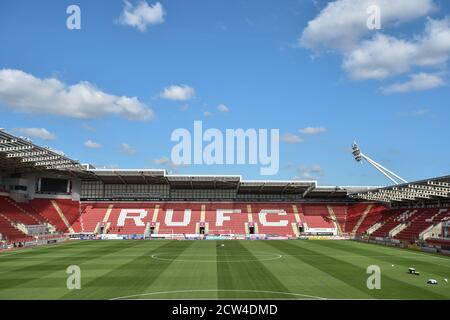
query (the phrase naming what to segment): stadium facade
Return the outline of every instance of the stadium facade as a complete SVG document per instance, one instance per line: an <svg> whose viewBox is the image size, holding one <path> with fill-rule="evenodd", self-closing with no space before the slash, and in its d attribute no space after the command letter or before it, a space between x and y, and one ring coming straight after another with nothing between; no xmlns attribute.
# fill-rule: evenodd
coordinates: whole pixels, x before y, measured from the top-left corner
<svg viewBox="0 0 450 320"><path fill-rule="evenodd" d="M225 238L238 239L293 239L313 237L330 238L355 238L398 246L421 245L428 250L450 253L450 176L441 177L386 187L355 187L321 186L315 181L247 181L238 176L209 176L169 175L165 170L97 169L90 165L84 165L58 151L38 146L28 139L14 136L0 129L0 240L3 246L24 246L61 241L67 238L139 239L152 238L191 239Z"/></svg>

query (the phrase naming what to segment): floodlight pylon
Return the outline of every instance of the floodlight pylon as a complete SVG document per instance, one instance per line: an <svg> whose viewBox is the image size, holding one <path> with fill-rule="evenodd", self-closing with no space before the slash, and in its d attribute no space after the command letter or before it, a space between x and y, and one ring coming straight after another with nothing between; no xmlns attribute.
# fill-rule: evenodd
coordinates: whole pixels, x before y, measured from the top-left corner
<svg viewBox="0 0 450 320"><path fill-rule="evenodd" d="M396 185L404 183L408 183L406 180L401 177L383 166L366 155L362 153L359 147L356 142L353 142L352 147L352 153L354 157L357 162L362 162L360 161L365 160L390 180L396 184Z"/></svg>

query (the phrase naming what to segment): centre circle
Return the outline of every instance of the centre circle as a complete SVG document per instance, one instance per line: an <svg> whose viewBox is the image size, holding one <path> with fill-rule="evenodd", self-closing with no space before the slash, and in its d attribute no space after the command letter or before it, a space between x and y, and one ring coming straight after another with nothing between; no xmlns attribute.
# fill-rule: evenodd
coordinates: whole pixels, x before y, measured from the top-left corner
<svg viewBox="0 0 450 320"><path fill-rule="evenodd" d="M249 262L264 261L277 260L283 257L281 255L276 253L264 252L239 252L228 254L221 256L217 254L191 254L175 253L162 252L150 255L152 259L161 261L180 262L202 262L211 263L240 262Z"/></svg>

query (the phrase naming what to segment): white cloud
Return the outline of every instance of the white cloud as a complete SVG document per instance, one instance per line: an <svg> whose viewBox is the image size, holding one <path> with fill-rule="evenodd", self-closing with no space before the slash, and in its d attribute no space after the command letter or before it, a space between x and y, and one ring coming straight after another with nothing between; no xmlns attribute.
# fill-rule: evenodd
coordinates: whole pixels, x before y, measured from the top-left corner
<svg viewBox="0 0 450 320"><path fill-rule="evenodd" d="M101 144L98 143L91 140L87 140L84 144L85 147L93 149L97 149L101 148Z"/></svg>
<svg viewBox="0 0 450 320"><path fill-rule="evenodd" d="M442 20L435 20L429 19L426 25L424 33L409 40L400 39L382 34L378 34L371 39L363 41L359 47L346 54L343 64L343 68L349 73L351 78L356 80L373 79L382 79L407 72L413 67L439 67L444 65L450 58L450 18L448 17Z"/></svg>
<svg viewBox="0 0 450 320"><path fill-rule="evenodd" d="M384 94L403 93L414 91L421 91L428 90L439 87L444 86L445 82L440 76L433 74L421 73L417 73L419 74L414 74L410 76L410 80L402 83L396 83L386 87L381 88Z"/></svg>
<svg viewBox="0 0 450 320"><path fill-rule="evenodd" d="M299 130L302 134L307 135L317 135L325 132L328 130L324 127L306 127L304 128Z"/></svg>
<svg viewBox="0 0 450 320"><path fill-rule="evenodd" d="M343 63L343 67L349 74L351 78L355 80L378 79L383 79L393 75L397 75L409 71L411 58L415 51L415 46L407 41L398 39L394 37L378 34L373 39L362 42L360 46L346 56Z"/></svg>
<svg viewBox="0 0 450 320"><path fill-rule="evenodd" d="M172 167L189 166L184 164L179 165L172 162L172 160L167 157L160 157L162 158L154 159L152 162L156 165L167 166Z"/></svg>
<svg viewBox="0 0 450 320"><path fill-rule="evenodd" d="M40 79L20 70L8 69L0 69L0 103L6 104L5 106L20 112L29 113L46 113L63 116L84 119L91 119L109 115L114 115L123 116L132 120L141 120L146 121L151 120L155 117L153 111L135 97L117 96L106 93L98 89L88 82L84 81L74 85L67 85L55 78Z"/></svg>
<svg viewBox="0 0 450 320"><path fill-rule="evenodd" d="M318 177L322 177L324 174L323 170L320 165L315 164L317 165L299 167L298 171L298 175L293 178L297 180L300 179L317 179Z"/></svg>
<svg viewBox="0 0 450 320"><path fill-rule="evenodd" d="M164 90L160 95L161 98L166 99L172 100L185 101L190 99L194 97L195 93L195 91L192 87L185 85L173 85L164 89Z"/></svg>
<svg viewBox="0 0 450 320"><path fill-rule="evenodd" d="M136 149L130 145L126 143L122 143L120 146L120 152L130 155L132 155L136 153Z"/></svg>
<svg viewBox="0 0 450 320"><path fill-rule="evenodd" d="M205 117L209 117L213 116L213 113L209 111L206 111L203 113Z"/></svg>
<svg viewBox="0 0 450 320"><path fill-rule="evenodd" d="M181 164L181 165L173 163L172 160L167 157L160 157L162 158L155 159L151 162L154 164L159 167L165 168L167 169L169 168L173 170L168 170L170 174L171 173L177 173L178 171L178 169L180 169L184 167L189 167L189 165L185 164Z"/></svg>
<svg viewBox="0 0 450 320"><path fill-rule="evenodd" d="M435 10L435 6L432 0L367 0L338 0L329 3L313 20L309 21L300 38L300 44L305 47L311 49L318 49L329 48L343 51L351 49L365 35L371 32L367 27L366 23L369 16L366 11L369 6L374 5L378 5L381 9L381 19L383 29L384 27L415 19L419 17L425 16Z"/></svg>
<svg viewBox="0 0 450 320"><path fill-rule="evenodd" d="M167 157L160 157L162 158L154 159L153 162L154 164L159 165L165 165L170 164L173 162Z"/></svg>
<svg viewBox="0 0 450 320"><path fill-rule="evenodd" d="M296 135L291 133L287 133L285 134L280 136L280 141L287 143L291 143L291 144L295 143L299 143L303 142L303 138L298 135Z"/></svg>
<svg viewBox="0 0 450 320"><path fill-rule="evenodd" d="M153 5L149 5L145 0L141 1L135 6L128 1L124 1L124 5L123 10L119 19L120 24L129 26L134 27L143 32L147 29L148 26L159 24L164 22L164 18L165 12L162 6L159 2Z"/></svg>
<svg viewBox="0 0 450 320"><path fill-rule="evenodd" d="M384 93L399 92L406 92L416 90L426 90L443 85L443 80L438 76L421 76L424 83L417 83L417 75L428 72L445 71L450 57L450 16L439 20L427 18L423 33L404 37L398 37L386 34L384 30L395 27L404 22L427 16L431 13L437 11L438 7L433 0L399 0L395 1L387 0L339 0L328 3L313 20L309 21L299 40L302 46L317 51L323 49L337 50L343 57L342 67L352 80L380 80L412 72L417 73L410 76L412 81L402 84L397 84L382 89ZM370 15L366 10L370 5L379 5L381 12L382 30L368 30L367 21ZM432 68L435 70L423 70Z"/></svg>
<svg viewBox="0 0 450 320"><path fill-rule="evenodd" d="M425 116L430 114L430 110L428 109L418 109L420 110L415 110L411 111L403 112L398 113L399 116L406 117L418 117Z"/></svg>
<svg viewBox="0 0 450 320"><path fill-rule="evenodd" d="M43 140L54 140L56 139L56 135L48 131L47 129L43 128L19 128L18 131L26 136Z"/></svg>
<svg viewBox="0 0 450 320"><path fill-rule="evenodd" d="M219 111L220 112L224 113L229 112L229 108L225 105L223 104L219 104L217 108Z"/></svg>

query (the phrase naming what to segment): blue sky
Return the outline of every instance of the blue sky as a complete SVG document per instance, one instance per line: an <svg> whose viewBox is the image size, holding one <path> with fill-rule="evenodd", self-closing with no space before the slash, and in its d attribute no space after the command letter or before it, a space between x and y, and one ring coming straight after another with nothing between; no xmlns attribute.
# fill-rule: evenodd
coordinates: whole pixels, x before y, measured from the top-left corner
<svg viewBox="0 0 450 320"><path fill-rule="evenodd" d="M366 153L409 181L449 174L450 156L448 61L450 54L450 2L434 0L399 0L395 7L387 0L340 0L335 2L303 0L265 1L177 0L167 1L39 1L5 0L0 3L0 126L11 132L31 137L34 142L63 151L71 157L100 167L141 168L166 168L179 174L241 174L246 179L317 179L321 185L385 185L391 183L366 163L357 165L348 150L355 139ZM276 176L260 176L258 165L209 165L174 166L169 159L174 142L169 141L172 130L179 128L193 129L193 120L202 120L204 128L257 128L280 128L280 170ZM368 30L366 6L377 3L381 11L381 30ZM66 8L73 3L81 8L81 30L68 30Z"/></svg>

